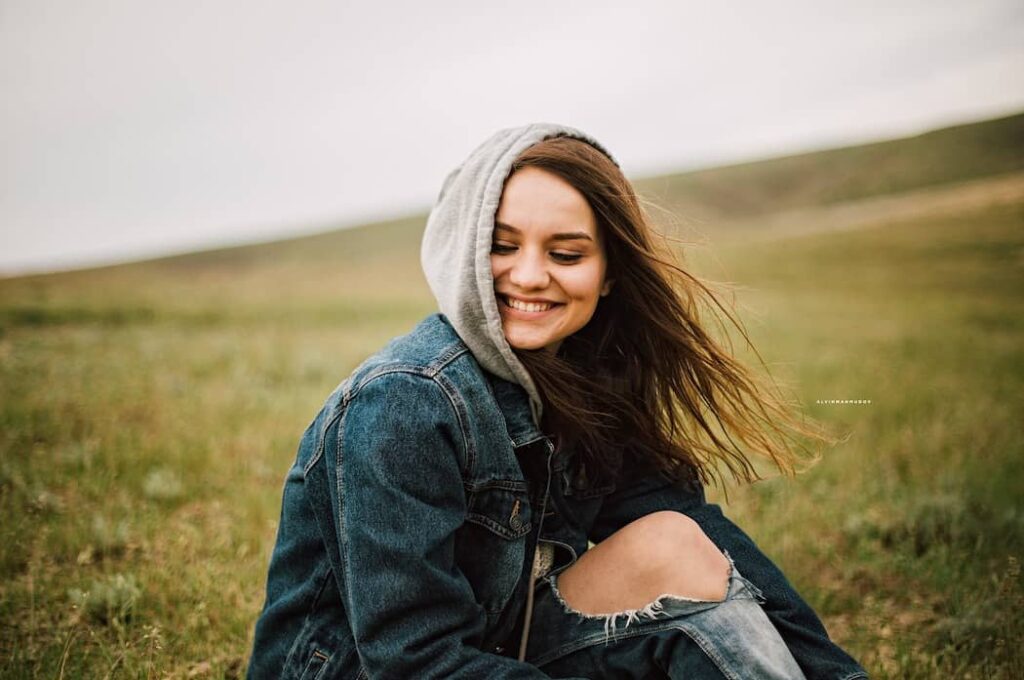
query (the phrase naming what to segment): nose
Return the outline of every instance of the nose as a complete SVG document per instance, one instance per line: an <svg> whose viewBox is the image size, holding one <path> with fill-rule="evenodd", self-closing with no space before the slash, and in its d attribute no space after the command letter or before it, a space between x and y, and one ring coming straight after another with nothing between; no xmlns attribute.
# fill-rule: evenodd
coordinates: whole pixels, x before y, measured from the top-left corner
<svg viewBox="0 0 1024 680"><path fill-rule="evenodd" d="M550 281L550 275L542 257L528 253L521 253L515 260L509 272L509 281L518 288L524 290L533 290L546 288Z"/></svg>

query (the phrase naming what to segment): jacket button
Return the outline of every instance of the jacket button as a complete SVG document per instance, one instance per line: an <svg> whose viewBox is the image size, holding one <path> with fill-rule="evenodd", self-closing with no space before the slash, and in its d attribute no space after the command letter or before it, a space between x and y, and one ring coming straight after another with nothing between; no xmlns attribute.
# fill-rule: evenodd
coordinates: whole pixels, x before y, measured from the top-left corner
<svg viewBox="0 0 1024 680"><path fill-rule="evenodd" d="M501 646L495 646L494 648L494 652L498 654L502 654L505 650L505 648Z"/></svg>
<svg viewBox="0 0 1024 680"><path fill-rule="evenodd" d="M523 522L519 515L513 515L509 520L509 524L512 529L516 531L520 530L523 526Z"/></svg>

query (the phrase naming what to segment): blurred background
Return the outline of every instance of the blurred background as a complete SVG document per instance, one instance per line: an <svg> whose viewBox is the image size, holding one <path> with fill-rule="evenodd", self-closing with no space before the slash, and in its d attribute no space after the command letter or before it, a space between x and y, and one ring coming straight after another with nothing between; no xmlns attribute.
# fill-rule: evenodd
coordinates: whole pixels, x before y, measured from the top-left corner
<svg viewBox="0 0 1024 680"><path fill-rule="evenodd" d="M144 3L5 0L0 6L0 540L0 674L4 677L238 677L243 674L276 527L282 483L302 431L333 387L361 360L436 308L419 270L418 247L427 212L447 172L496 129L537 121L568 123L593 135L616 155L661 231L683 238L680 253L691 270L723 284L772 374L815 417L849 438L799 476L728 489L727 510L777 562L822 616L831 634L879 678L1023 678L1024 430L1024 5L1008 0L940 5L925 2L635 3L519 2L507 9L476 3Z"/></svg>

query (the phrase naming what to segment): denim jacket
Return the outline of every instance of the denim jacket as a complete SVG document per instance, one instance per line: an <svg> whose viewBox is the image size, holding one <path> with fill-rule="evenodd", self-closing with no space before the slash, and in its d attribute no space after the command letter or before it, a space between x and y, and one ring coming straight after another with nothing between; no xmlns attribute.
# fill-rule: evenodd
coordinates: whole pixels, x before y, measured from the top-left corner
<svg viewBox="0 0 1024 680"><path fill-rule="evenodd" d="M570 452L558 451L535 426L526 392L518 385L483 371L444 315L435 314L364 362L332 393L301 439L296 460L286 478L277 540L270 563L265 606L256 627L249 678L547 678L536 666L516 660L529 572L538 540L555 548L554 574L568 566L589 547L642 515L669 508L691 516L765 596L764 608L808 678L865 678L858 664L831 642L817 617L748 537L705 500L701 487L674 481L624 453L621 471L616 478L593 484Z"/></svg>

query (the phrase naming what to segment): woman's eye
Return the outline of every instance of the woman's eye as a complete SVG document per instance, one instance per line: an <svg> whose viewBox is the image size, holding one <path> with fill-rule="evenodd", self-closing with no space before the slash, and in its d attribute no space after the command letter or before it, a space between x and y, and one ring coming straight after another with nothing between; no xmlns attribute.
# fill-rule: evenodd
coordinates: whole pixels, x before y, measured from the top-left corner
<svg viewBox="0 0 1024 680"><path fill-rule="evenodd" d="M582 254L578 253L573 253L557 252L557 251L551 253L552 258L560 262L567 263L576 262L582 258Z"/></svg>
<svg viewBox="0 0 1024 680"><path fill-rule="evenodd" d="M491 253L496 254L507 254L512 252L516 249L515 246L508 245L497 243L492 243L491 249Z"/></svg>

